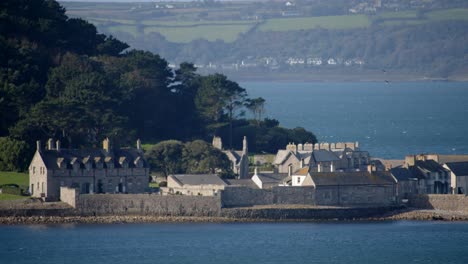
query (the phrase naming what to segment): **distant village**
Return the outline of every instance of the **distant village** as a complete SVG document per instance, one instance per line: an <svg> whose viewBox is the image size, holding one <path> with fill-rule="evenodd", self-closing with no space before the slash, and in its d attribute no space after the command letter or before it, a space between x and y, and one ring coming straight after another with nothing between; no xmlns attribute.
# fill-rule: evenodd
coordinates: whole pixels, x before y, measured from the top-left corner
<svg viewBox="0 0 468 264"><path fill-rule="evenodd" d="M468 187L468 155L447 155L429 154L409 155L403 160L385 160L373 158L368 151L361 149L358 142L317 143L290 143L283 149L279 149L272 162L273 170L267 171L261 169L268 159L261 155L249 156L248 139L243 137L243 148L239 150L224 149L221 138L215 136L212 143L214 147L222 150L232 163L232 169L236 175L236 179L226 179L214 174L170 175L165 178L151 177L149 165L144 157L139 139L135 148L114 148L110 139L103 140L103 147L98 149L65 149L60 147L60 141L49 140L45 146L38 140L35 154L29 167L30 191L31 196L48 201L57 201L62 199L62 190L73 189L81 195L120 194L134 194L154 192L161 196L184 196L211 197L222 196L223 206L250 206L272 204L305 204L317 206L388 206L402 204L412 195L427 194L466 194ZM162 184L158 190L151 190L148 185L149 179L157 180Z"/></svg>

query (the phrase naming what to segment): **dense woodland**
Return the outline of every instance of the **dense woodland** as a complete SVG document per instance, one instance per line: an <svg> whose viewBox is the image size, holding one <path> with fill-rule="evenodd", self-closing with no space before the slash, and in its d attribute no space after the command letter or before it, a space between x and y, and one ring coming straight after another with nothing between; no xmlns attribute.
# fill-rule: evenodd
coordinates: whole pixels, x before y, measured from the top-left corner
<svg viewBox="0 0 468 264"><path fill-rule="evenodd" d="M291 141L316 143L315 135L301 128L291 129L282 128L276 120L264 119L264 100L260 98L249 98L245 89L221 74L199 75L192 63L183 63L174 71L168 67L168 62L156 54L138 50L128 50L128 45L112 37L99 34L93 25L81 19L68 18L63 7L54 0L3 0L0 6L0 170L17 170L26 169L33 152L34 141L50 138L60 139L65 147L77 148L94 146L98 147L103 138L110 137L117 145L124 146L133 145L137 137L147 144L169 139L184 141L199 139L210 140L213 135L221 135L226 147L240 148L242 136L247 135L249 139L249 149L254 152L271 152ZM254 119L247 120L243 117L247 110ZM198 171L194 167L188 171Z"/></svg>

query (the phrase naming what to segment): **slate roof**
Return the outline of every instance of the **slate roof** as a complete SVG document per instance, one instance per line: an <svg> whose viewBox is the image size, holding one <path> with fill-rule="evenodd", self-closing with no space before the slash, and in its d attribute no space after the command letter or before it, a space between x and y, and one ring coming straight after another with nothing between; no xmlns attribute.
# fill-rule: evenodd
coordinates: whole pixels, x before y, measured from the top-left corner
<svg viewBox="0 0 468 264"><path fill-rule="evenodd" d="M426 160L424 161L420 160L416 160L415 162L415 166L416 166L431 172L443 172L448 171L440 165L440 164L433 160Z"/></svg>
<svg viewBox="0 0 468 264"><path fill-rule="evenodd" d="M368 172L335 172L331 173L312 173L310 174L316 186L335 186L340 185L344 186L357 185L384 185L395 184L395 181L392 177L389 172L374 172L371 174Z"/></svg>
<svg viewBox="0 0 468 264"><path fill-rule="evenodd" d="M128 161L128 167L130 168L135 167L134 161L139 157L143 160L143 167L148 167L147 163L144 159L142 153L135 149L129 148L127 149L118 149L114 150L110 153L102 149L60 149L59 151L55 150L42 150L40 154L44 162L47 169L59 169L59 164L63 161L67 169L71 169L71 162L78 162L83 169L86 162L91 162L94 168L99 161L113 162L114 167L117 168L122 167L118 160L124 160ZM106 167L106 163L102 164ZM111 156L117 157L115 159Z"/></svg>
<svg viewBox="0 0 468 264"><path fill-rule="evenodd" d="M399 181L406 181L419 178L416 176L418 175L413 175L413 174L410 169L404 168L398 167L400 168L396 168L390 169L390 173Z"/></svg>
<svg viewBox="0 0 468 264"><path fill-rule="evenodd" d="M409 166L408 168L413 176L414 176L419 179L425 179L427 178L425 174L419 170L416 166Z"/></svg>
<svg viewBox="0 0 468 264"><path fill-rule="evenodd" d="M263 183L282 183L284 179L288 177L288 173L260 173L257 175L262 182Z"/></svg>
<svg viewBox="0 0 468 264"><path fill-rule="evenodd" d="M312 154L311 160L315 163L323 162L338 161L341 159L333 152L328 150L315 150Z"/></svg>
<svg viewBox="0 0 468 264"><path fill-rule="evenodd" d="M274 164L280 164L284 162L289 156L289 155L293 153L289 150L279 150L276 155L275 157Z"/></svg>
<svg viewBox="0 0 468 264"><path fill-rule="evenodd" d="M178 174L174 175L170 175L173 179L177 181L182 185L221 185L225 186L228 185L225 181L215 174Z"/></svg>
<svg viewBox="0 0 468 264"><path fill-rule="evenodd" d="M450 163L445 163L456 176L468 176L468 162L448 162Z"/></svg>
<svg viewBox="0 0 468 264"><path fill-rule="evenodd" d="M258 186L250 179L226 179L226 183L227 182L229 186L238 186L247 187L251 188L258 189Z"/></svg>

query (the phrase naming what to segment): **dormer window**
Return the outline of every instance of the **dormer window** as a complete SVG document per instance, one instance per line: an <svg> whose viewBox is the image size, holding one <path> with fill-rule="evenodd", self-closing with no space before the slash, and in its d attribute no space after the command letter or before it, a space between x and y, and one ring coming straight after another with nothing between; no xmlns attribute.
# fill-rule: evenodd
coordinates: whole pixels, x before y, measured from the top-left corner
<svg viewBox="0 0 468 264"><path fill-rule="evenodd" d="M95 165L97 169L102 169L103 167L103 163L101 157L95 157L94 160Z"/></svg>
<svg viewBox="0 0 468 264"><path fill-rule="evenodd" d="M114 161L112 157L106 157L105 160L106 167L109 169L113 169L114 167Z"/></svg>
<svg viewBox="0 0 468 264"><path fill-rule="evenodd" d="M128 168L128 159L125 157L120 157L119 160L119 164L120 164L122 168Z"/></svg>
<svg viewBox="0 0 468 264"><path fill-rule="evenodd" d="M80 163L78 158L76 157L75 157L71 159L70 163L73 169L74 170L78 170L80 167Z"/></svg>
<svg viewBox="0 0 468 264"><path fill-rule="evenodd" d="M86 157L83 159L83 163L85 167L86 170L91 170L92 168L92 164L91 159L88 155L88 157Z"/></svg>
<svg viewBox="0 0 468 264"><path fill-rule="evenodd" d="M66 167L65 159L62 157L58 158L57 159L57 165L59 169L65 169Z"/></svg>
<svg viewBox="0 0 468 264"><path fill-rule="evenodd" d="M144 167L143 166L143 162L141 158L142 157L137 157L134 162L135 167L140 168Z"/></svg>

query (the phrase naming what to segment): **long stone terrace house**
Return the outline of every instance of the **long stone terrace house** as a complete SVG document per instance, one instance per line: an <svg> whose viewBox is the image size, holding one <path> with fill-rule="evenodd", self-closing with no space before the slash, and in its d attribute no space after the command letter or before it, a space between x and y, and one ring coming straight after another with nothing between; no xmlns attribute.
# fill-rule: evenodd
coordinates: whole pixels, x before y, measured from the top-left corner
<svg viewBox="0 0 468 264"><path fill-rule="evenodd" d="M363 171L367 170L367 166L372 163L368 152L359 149L359 145L358 142L350 142L346 143L322 143L313 145L309 143L303 144L297 144L291 143L286 146L287 149L279 150L275 158L274 163L277 173L287 173L290 171L296 171L306 166L310 166L314 171L319 172L350 171Z"/></svg>
<svg viewBox="0 0 468 264"><path fill-rule="evenodd" d="M405 166L411 170L413 174L419 177L424 177L425 181L426 190L425 194L448 194L453 192L451 190L450 175L449 171L433 159L427 159L425 155L411 155L405 157Z"/></svg>
<svg viewBox="0 0 468 264"><path fill-rule="evenodd" d="M42 149L41 142L37 141L37 149L29 167L30 192L33 197L40 197L48 201L58 200L60 196L60 187L68 187L78 189L81 194L94 193L142 193L147 189L149 178L149 166L144 158L140 140L137 141L137 148L113 148L109 139L103 140L103 149L65 149L60 147L60 141L53 142L50 138L46 149Z"/></svg>
<svg viewBox="0 0 468 264"><path fill-rule="evenodd" d="M394 178L396 179L397 183L397 196L401 199L407 199L410 195L419 194L426 194L426 188L425 181L426 177L415 167L410 168L398 167L395 168L391 168L389 171Z"/></svg>
<svg viewBox="0 0 468 264"><path fill-rule="evenodd" d="M374 166L368 165L368 171L330 172L315 172L309 167L305 167L292 174L291 182L293 186L310 186L315 188L316 205L344 206L359 205L369 206L380 205L389 205L396 202L396 180L389 172L381 171L376 171Z"/></svg>

